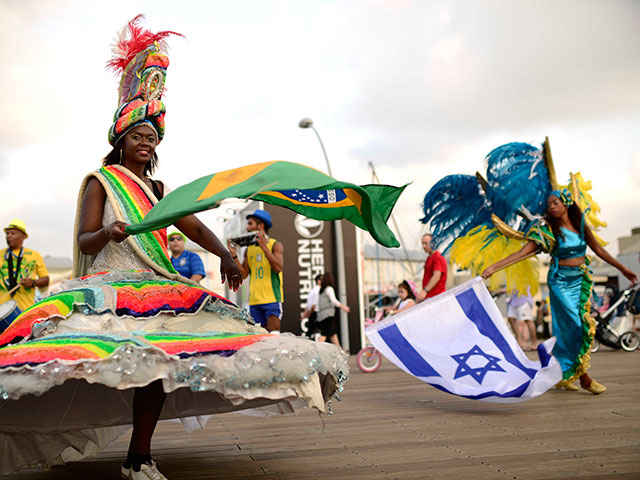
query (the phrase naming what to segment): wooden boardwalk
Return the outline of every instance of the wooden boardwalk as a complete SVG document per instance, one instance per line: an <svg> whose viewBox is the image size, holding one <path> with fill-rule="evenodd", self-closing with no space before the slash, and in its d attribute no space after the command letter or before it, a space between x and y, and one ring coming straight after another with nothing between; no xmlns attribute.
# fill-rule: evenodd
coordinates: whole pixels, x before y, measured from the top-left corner
<svg viewBox="0 0 640 480"><path fill-rule="evenodd" d="M237 480L272 479L497 479L640 479L640 351L630 353L603 349L594 356L590 373L609 388L605 394L597 396L584 392L551 391L532 401L515 405L502 405L466 400L445 394L404 373L385 360L381 369L373 374L360 373L351 357L352 373L342 401L334 405L334 415L320 417L315 411L304 411L296 416L257 418L234 413L213 417L205 430L187 435L179 424L164 422L159 425L154 441L154 457L163 473L171 480L192 479L233 479ZM96 458L42 472L31 471L3 478L48 480L71 479L116 479L128 444L128 433Z"/></svg>

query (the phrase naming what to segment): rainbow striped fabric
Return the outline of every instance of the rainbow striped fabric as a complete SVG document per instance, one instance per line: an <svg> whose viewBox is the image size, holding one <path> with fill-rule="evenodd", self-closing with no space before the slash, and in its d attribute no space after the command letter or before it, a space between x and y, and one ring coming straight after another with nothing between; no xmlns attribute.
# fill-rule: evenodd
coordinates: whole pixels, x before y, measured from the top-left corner
<svg viewBox="0 0 640 480"><path fill-rule="evenodd" d="M88 314L98 314L110 312L118 316L127 316L135 318L150 318L162 313L171 313L175 315L198 312L207 303L218 299L228 305L234 305L230 301L202 287L188 285L177 281L161 279L152 280L108 281L62 292L51 296L35 304L18 316L0 336L0 346L12 343L22 338L30 338L34 325L54 318L65 319L76 309ZM82 278L85 279L94 278L107 273L99 273Z"/></svg>
<svg viewBox="0 0 640 480"><path fill-rule="evenodd" d="M0 349L0 369L29 365L34 366L53 361L68 363L105 360L118 349L127 345L140 348L156 348L169 355L184 358L207 354L215 354L223 356L230 356L241 348L270 337L268 334L230 333L215 333L204 334L159 333L122 337L112 335L90 334L76 334L52 335L20 344L6 346Z"/></svg>
<svg viewBox="0 0 640 480"><path fill-rule="evenodd" d="M127 223L132 224L138 223L144 219L154 205L139 184L116 166L110 165L101 168L97 173L105 179L114 195ZM177 273L172 264L167 252L168 248L166 228L162 228L133 236L134 242L148 255L151 260L171 273Z"/></svg>

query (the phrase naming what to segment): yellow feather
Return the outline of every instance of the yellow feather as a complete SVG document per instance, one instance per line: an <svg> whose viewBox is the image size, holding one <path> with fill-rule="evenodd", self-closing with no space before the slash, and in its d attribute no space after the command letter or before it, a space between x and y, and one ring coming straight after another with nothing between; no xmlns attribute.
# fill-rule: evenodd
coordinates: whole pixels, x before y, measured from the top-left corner
<svg viewBox="0 0 640 480"><path fill-rule="evenodd" d="M523 245L522 241L509 238L500 233L497 229L482 225L473 229L465 236L457 239L451 247L451 259L458 267L472 271L473 275L478 275L492 264L521 249ZM489 279L489 290L497 291L506 285L507 293L518 292L525 294L528 289L533 296L538 292L539 284L538 261L534 258L529 258L496 273Z"/></svg>
<svg viewBox="0 0 640 480"><path fill-rule="evenodd" d="M571 175L571 180L570 184L575 182L578 192L577 198L575 200L580 208L584 213L588 227L590 226L595 238L601 246L609 243L605 241L595 232L602 227L606 227L606 223L597 216L601 210L599 204L594 201L592 196L589 192L592 188L592 182L590 181L584 180L580 172ZM573 190L570 185L564 187Z"/></svg>

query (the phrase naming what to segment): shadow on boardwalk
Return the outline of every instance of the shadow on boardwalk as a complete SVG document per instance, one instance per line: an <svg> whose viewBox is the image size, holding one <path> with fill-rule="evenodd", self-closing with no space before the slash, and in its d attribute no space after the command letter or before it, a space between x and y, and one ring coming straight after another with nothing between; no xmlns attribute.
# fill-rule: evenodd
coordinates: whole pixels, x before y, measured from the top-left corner
<svg viewBox="0 0 640 480"><path fill-rule="evenodd" d="M153 453L161 471L171 480L206 479L435 479L636 479L640 478L640 351L632 352L603 350L593 356L591 374L609 388L601 397L585 392L550 391L538 398L522 404L501 405L467 400L445 394L404 373L385 360L381 369L373 374L360 373L351 358L352 372L342 401L334 405L334 416L321 416L313 411L305 411L295 416L259 418L236 414L219 415L211 418L205 430L187 434L178 423L161 422L154 438ZM69 479L113 479L119 477L119 465L124 458L128 443L128 433L93 459L42 472L30 471L4 478L48 480Z"/></svg>

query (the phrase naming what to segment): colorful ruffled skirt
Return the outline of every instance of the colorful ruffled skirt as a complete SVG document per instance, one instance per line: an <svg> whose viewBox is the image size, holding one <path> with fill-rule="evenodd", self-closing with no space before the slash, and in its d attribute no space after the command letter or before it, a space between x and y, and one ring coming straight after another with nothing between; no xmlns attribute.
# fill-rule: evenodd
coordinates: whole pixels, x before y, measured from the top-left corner
<svg viewBox="0 0 640 480"><path fill-rule="evenodd" d="M563 381L571 383L587 371L590 366L590 349L595 333L595 322L590 313L590 298L593 283L587 263L577 267L559 266L552 263L548 278L553 334L557 339L552 353L558 360L563 370Z"/></svg>
<svg viewBox="0 0 640 480"><path fill-rule="evenodd" d="M208 414L247 409L260 414L289 413L300 407L312 407L325 412L329 400L340 392L348 373L345 356L334 345L316 343L290 334L272 335L253 323L247 313L206 289L159 277L150 272L114 272L92 275L63 283L62 289L25 311L0 335L0 471L5 474L33 465L50 466L94 454L131 427L133 390L160 379L168 396L160 419L181 418L187 430L202 426Z"/></svg>

